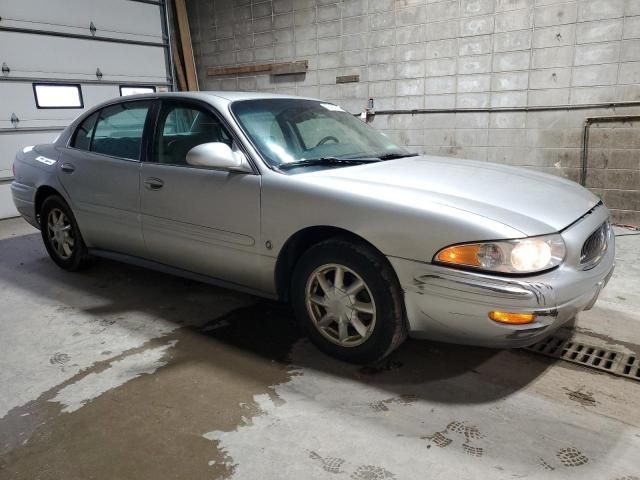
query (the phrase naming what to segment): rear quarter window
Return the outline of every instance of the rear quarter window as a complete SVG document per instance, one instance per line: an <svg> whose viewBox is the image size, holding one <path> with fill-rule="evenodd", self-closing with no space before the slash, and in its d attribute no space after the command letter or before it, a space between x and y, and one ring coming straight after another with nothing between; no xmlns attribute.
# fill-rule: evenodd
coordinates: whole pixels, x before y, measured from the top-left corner
<svg viewBox="0 0 640 480"><path fill-rule="evenodd" d="M71 146L75 148L88 151L90 149L91 141L96 122L99 112L95 112L84 120L77 128L72 139Z"/></svg>

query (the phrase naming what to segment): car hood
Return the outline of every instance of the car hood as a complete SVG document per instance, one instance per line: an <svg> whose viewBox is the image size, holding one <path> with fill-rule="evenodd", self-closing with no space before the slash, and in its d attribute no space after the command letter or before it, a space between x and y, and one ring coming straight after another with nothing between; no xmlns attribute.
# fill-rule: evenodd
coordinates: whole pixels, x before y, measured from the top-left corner
<svg viewBox="0 0 640 480"><path fill-rule="evenodd" d="M378 201L403 202L410 208L421 208L428 210L434 204L443 205L461 210L499 222L521 232L523 236L540 235L560 231L582 216L599 203L599 198L576 183L556 176L522 168L490 163L446 157L419 156L395 160L349 167L321 170L301 175L317 183L373 198Z"/></svg>

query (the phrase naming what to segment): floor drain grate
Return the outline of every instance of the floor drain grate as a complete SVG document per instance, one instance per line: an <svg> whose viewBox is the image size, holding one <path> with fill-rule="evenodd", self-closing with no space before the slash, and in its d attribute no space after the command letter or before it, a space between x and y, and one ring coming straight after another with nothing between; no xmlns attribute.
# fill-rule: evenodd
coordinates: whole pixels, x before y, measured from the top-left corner
<svg viewBox="0 0 640 480"><path fill-rule="evenodd" d="M640 359L634 355L628 355L623 365L622 372L623 375L640 380Z"/></svg>
<svg viewBox="0 0 640 480"><path fill-rule="evenodd" d="M551 336L525 349L532 352L563 360L637 380L640 380L640 356L633 354L628 354L576 341L565 337Z"/></svg>

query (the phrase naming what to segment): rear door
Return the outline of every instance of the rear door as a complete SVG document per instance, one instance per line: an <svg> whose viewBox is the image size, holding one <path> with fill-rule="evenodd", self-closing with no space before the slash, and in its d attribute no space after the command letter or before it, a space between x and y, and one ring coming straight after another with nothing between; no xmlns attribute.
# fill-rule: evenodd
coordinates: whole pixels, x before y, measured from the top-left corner
<svg viewBox="0 0 640 480"><path fill-rule="evenodd" d="M155 135L151 143L150 161L141 166L141 208L144 238L150 257L158 262L260 290L266 283L255 274L259 260L257 250L260 222L260 175L225 171L190 166L186 162L187 151L201 143L223 142L234 148L238 145L213 109L198 102L175 100L165 100L159 112Z"/></svg>
<svg viewBox="0 0 640 480"><path fill-rule="evenodd" d="M147 153L143 140L146 121L153 101L129 101L108 106L95 113L82 122L72 137L69 148L64 149L59 162L59 177L69 196L85 241L88 246L142 257L146 256L139 214L140 202L140 174L141 158Z"/></svg>

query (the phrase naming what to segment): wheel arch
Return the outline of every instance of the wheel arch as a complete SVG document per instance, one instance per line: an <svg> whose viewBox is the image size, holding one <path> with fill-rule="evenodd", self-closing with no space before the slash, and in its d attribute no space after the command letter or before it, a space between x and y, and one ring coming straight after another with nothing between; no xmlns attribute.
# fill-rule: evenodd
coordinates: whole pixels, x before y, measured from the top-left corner
<svg viewBox="0 0 640 480"><path fill-rule="evenodd" d="M40 223L40 212L43 203L48 196L56 195L62 198L67 202L65 198L60 191L53 187L49 185L41 185L36 191L34 199L34 214L37 222Z"/></svg>
<svg viewBox="0 0 640 480"><path fill-rule="evenodd" d="M303 254L311 247L323 241L336 237L349 239L357 243L367 245L380 255L381 259L388 264L397 280L397 275L395 270L386 257L375 245L361 236L349 230L339 227L327 225L317 225L303 228L293 234L287 239L279 253L276 261L275 274L275 284L278 297L283 300L288 300L289 296L289 286L292 275L298 261Z"/></svg>

